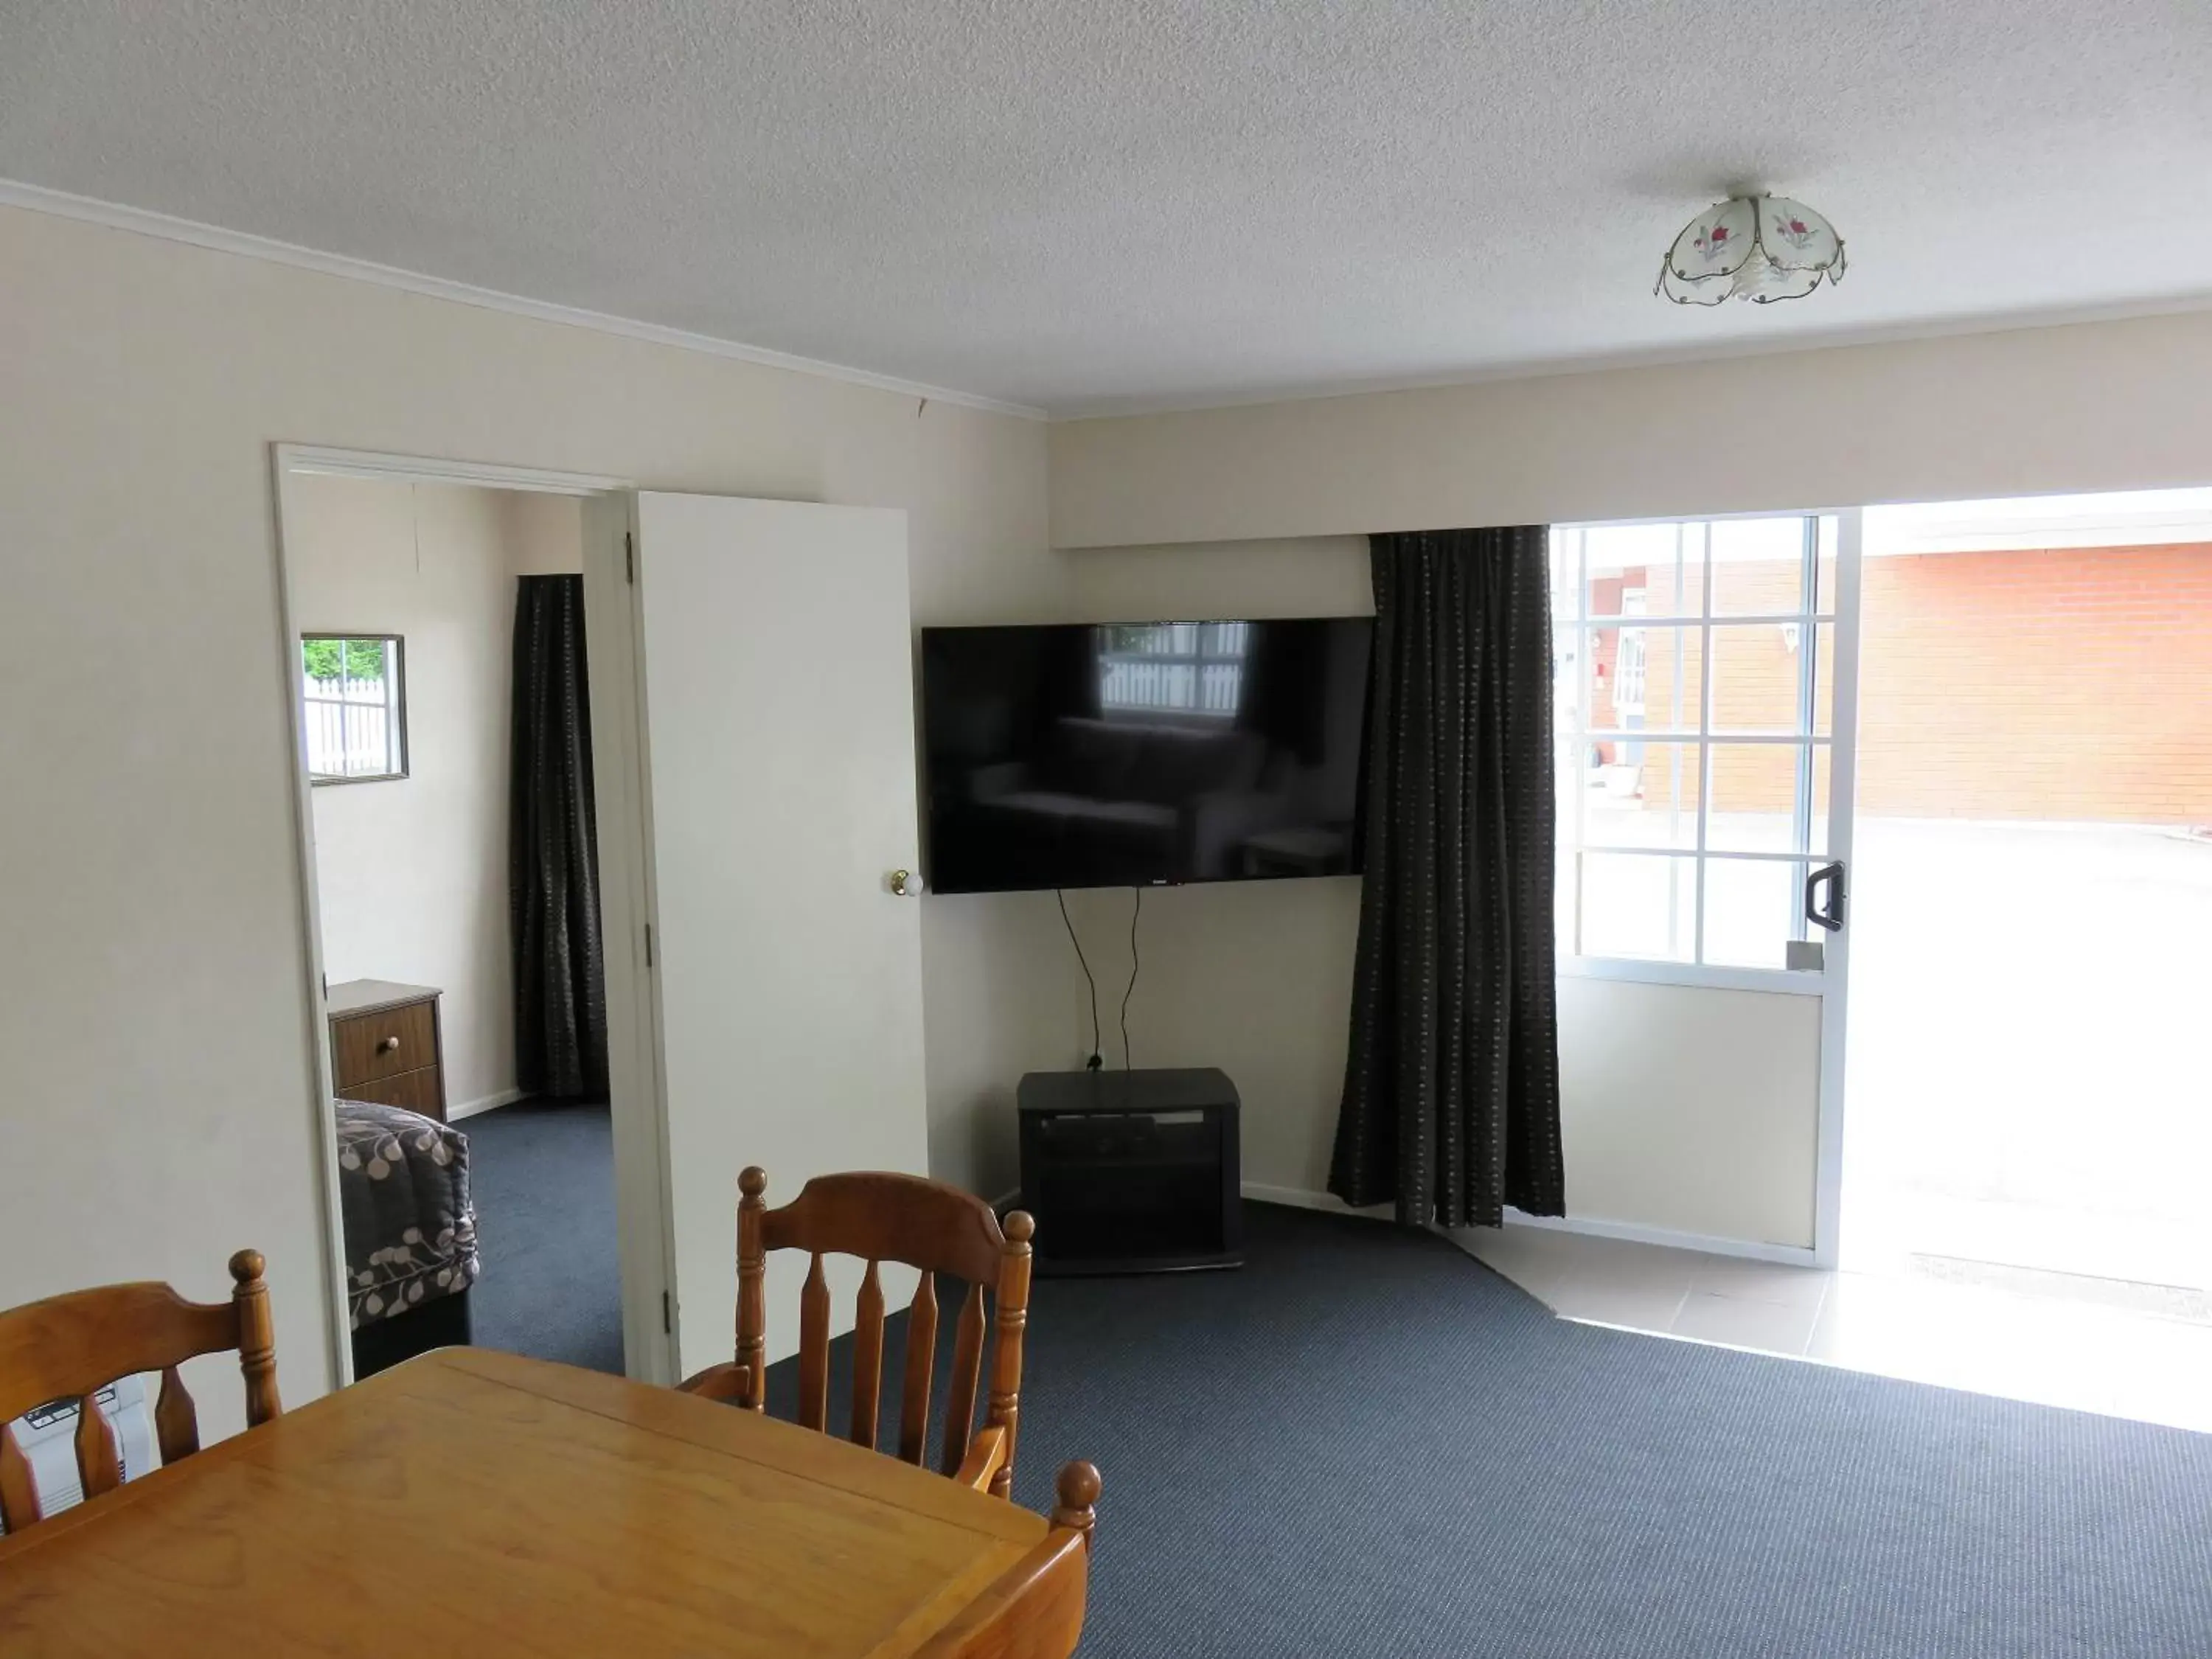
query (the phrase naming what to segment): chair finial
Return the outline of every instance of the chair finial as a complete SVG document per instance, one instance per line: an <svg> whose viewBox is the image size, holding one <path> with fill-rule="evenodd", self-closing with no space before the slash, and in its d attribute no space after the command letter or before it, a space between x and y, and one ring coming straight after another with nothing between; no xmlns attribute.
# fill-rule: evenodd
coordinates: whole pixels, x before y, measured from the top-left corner
<svg viewBox="0 0 2212 1659"><path fill-rule="evenodd" d="M768 1177L765 1170L757 1165L744 1167L740 1175L738 1183L741 1194L748 1198L759 1198L764 1193Z"/></svg>
<svg viewBox="0 0 2212 1659"><path fill-rule="evenodd" d="M228 1270L235 1283L241 1287L250 1285L264 1277L265 1270L265 1260L262 1253L247 1248L238 1251L228 1260Z"/></svg>
<svg viewBox="0 0 2212 1659"><path fill-rule="evenodd" d="M1008 1213L1003 1223L1004 1236L1012 1242L1018 1243L1028 1243L1034 1236L1035 1222L1030 1214L1024 1211L1017 1210Z"/></svg>
<svg viewBox="0 0 2212 1659"><path fill-rule="evenodd" d="M1079 1459L1063 1465L1056 1478L1057 1504L1050 1516L1055 1526L1073 1528L1083 1534L1087 1547L1092 1538L1096 1520L1094 1506L1102 1489L1102 1479L1095 1464Z"/></svg>

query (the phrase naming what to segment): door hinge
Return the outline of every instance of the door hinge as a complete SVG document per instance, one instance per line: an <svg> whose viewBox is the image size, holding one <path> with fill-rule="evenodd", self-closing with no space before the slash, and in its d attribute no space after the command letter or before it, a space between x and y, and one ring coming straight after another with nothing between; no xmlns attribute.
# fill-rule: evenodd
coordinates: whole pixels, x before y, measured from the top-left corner
<svg viewBox="0 0 2212 1659"><path fill-rule="evenodd" d="M655 959L653 930L651 923L646 923L644 929L645 957L646 964L649 969L654 966Z"/></svg>
<svg viewBox="0 0 2212 1659"><path fill-rule="evenodd" d="M672 1334L672 1308L671 1293L665 1290L661 1294L664 1334Z"/></svg>
<svg viewBox="0 0 2212 1659"><path fill-rule="evenodd" d="M635 582L635 565L634 536L632 532L626 532L624 536L626 584L634 586Z"/></svg>

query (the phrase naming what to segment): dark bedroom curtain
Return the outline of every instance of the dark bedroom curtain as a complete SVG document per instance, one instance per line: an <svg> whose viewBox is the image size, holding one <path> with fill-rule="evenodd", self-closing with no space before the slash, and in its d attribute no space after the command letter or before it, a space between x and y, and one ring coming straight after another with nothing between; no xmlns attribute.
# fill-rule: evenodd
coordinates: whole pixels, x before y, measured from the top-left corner
<svg viewBox="0 0 2212 1659"><path fill-rule="evenodd" d="M1547 532L1542 526L1380 535L1370 538L1376 621L1370 678L1361 825L1364 871L1349 1054L1329 1186L1352 1206L1392 1204L1406 1224L1498 1224L1506 1204L1535 1214L1562 1213L1564 1182L1559 1115L1553 923L1555 846Z"/></svg>
<svg viewBox="0 0 2212 1659"><path fill-rule="evenodd" d="M509 878L518 1085L527 1095L603 1100L608 1092L607 1036L582 579L579 574L520 577L514 636Z"/></svg>

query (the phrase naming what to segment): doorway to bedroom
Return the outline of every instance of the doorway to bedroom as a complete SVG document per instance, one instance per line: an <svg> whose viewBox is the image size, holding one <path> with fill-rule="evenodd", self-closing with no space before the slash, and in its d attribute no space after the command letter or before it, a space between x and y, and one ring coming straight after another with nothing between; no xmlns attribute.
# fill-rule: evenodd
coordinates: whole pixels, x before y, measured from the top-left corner
<svg viewBox="0 0 2212 1659"><path fill-rule="evenodd" d="M330 1081L354 1373L358 1377L432 1346L465 1341L620 1374L624 1365L582 562L584 502L574 495L294 466L283 478L285 587L295 626L315 910L329 1025Z"/></svg>

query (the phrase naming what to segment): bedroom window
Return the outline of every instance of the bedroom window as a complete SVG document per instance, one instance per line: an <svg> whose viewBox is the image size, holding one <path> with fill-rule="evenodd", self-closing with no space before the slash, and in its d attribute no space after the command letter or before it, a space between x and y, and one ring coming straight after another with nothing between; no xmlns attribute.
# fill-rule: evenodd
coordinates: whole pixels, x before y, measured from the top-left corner
<svg viewBox="0 0 2212 1659"><path fill-rule="evenodd" d="M1212 719L1232 719L1240 707L1249 624L1241 621L1107 626L1100 629L1101 707L1103 710L1172 714Z"/></svg>
<svg viewBox="0 0 2212 1659"><path fill-rule="evenodd" d="M306 746L310 781L316 784L364 781L404 777L407 774L402 637L392 635L313 634L302 637L301 662Z"/></svg>
<svg viewBox="0 0 2212 1659"><path fill-rule="evenodd" d="M1801 897L1805 878L1826 848L1838 520L1832 514L1559 527L1552 534L1559 945L1563 955L1754 969L1787 968L1790 942L1808 938Z"/></svg>

